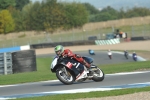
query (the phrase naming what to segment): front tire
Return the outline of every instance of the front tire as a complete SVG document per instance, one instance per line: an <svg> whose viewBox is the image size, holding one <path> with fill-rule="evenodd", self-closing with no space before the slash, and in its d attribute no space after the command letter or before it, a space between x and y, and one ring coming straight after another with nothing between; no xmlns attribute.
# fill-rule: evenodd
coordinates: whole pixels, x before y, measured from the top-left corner
<svg viewBox="0 0 150 100"><path fill-rule="evenodd" d="M66 74L63 70L63 68L61 68L56 71L56 75L59 80L66 85L70 85L73 84L73 83L75 79L75 77L70 73L71 72L67 70L67 76Z"/></svg>

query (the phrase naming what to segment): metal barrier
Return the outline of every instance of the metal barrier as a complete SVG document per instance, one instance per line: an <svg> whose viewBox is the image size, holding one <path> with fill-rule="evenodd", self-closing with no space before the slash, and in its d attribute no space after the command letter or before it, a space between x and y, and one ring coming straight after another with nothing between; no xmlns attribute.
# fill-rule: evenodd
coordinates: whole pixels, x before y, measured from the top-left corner
<svg viewBox="0 0 150 100"><path fill-rule="evenodd" d="M46 43L36 44L30 45L30 48L33 49L46 48L55 47L57 45L69 46L73 46L84 45L95 45L95 41L93 40L87 40L85 41L81 41L67 42L60 42L50 43Z"/></svg>
<svg viewBox="0 0 150 100"><path fill-rule="evenodd" d="M0 53L0 75L2 75L5 74L3 75L12 74L12 57L11 53L7 52L8 53Z"/></svg>
<svg viewBox="0 0 150 100"><path fill-rule="evenodd" d="M29 50L30 49L30 45L25 45L23 46L12 47L6 48L0 48L0 53L11 52L19 51L24 50Z"/></svg>
<svg viewBox="0 0 150 100"><path fill-rule="evenodd" d="M144 36L146 37L140 36L138 37L131 37L131 40L134 41L146 40L150 40L150 36Z"/></svg>

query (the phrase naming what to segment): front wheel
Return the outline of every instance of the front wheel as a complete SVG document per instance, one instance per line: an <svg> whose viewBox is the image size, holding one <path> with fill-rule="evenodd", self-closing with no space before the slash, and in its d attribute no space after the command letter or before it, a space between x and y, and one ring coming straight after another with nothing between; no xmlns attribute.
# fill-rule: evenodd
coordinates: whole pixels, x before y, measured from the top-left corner
<svg viewBox="0 0 150 100"><path fill-rule="evenodd" d="M104 79L105 74L104 73L101 69L97 67L94 71L93 69L93 76L92 80L96 82L103 81Z"/></svg>
<svg viewBox="0 0 150 100"><path fill-rule="evenodd" d="M73 83L75 79L75 77L71 74L69 70L65 70L67 71L65 72L64 68L61 68L57 70L56 73L57 78L63 83L67 85L69 85L73 84ZM67 73L66 74L66 72L67 72Z"/></svg>

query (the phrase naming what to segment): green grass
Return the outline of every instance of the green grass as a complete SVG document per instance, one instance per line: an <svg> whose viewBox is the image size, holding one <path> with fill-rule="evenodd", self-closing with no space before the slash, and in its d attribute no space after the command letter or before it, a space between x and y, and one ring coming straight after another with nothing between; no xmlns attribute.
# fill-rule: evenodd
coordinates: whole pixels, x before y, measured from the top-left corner
<svg viewBox="0 0 150 100"><path fill-rule="evenodd" d="M120 95L129 94L136 93L146 91L150 91L150 87L145 87L143 88L139 88L125 89L119 90L103 91L94 92L82 93L68 94L64 94L58 95L60 94L56 95L48 96L36 97L26 98L16 99L19 100L72 100L82 98L86 99L84 98L97 98L101 97L116 96Z"/></svg>
<svg viewBox="0 0 150 100"><path fill-rule="evenodd" d="M13 84L22 83L33 82L42 81L53 80L57 79L55 73L52 73L50 69L51 60L53 59L50 58L37 58L37 71L31 72L19 73L15 74L3 75L0 76L0 85L4 85ZM150 69L150 61L147 61L143 62L137 62L123 63L119 64L105 65L98 65L104 72L105 74L121 72L127 72L139 70L144 69Z"/></svg>
<svg viewBox="0 0 150 100"><path fill-rule="evenodd" d="M119 64L106 65L102 65L101 67L107 75L109 73L126 72L137 71L137 70L150 69L150 61L146 61L142 62L131 62Z"/></svg>
<svg viewBox="0 0 150 100"><path fill-rule="evenodd" d="M0 76L0 85L9 84L24 83L29 82L33 82L47 80L51 80L56 79L55 75L53 72L52 74L50 68L51 58L37 58L37 71L33 72L17 73L18 74L3 75Z"/></svg>

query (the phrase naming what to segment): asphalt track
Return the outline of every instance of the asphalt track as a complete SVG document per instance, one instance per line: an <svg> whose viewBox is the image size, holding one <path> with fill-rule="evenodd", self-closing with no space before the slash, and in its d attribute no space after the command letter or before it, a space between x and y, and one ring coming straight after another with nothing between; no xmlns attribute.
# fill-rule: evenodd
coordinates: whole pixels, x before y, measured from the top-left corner
<svg viewBox="0 0 150 100"><path fill-rule="evenodd" d="M98 65L111 64L122 63L129 62L133 62L133 60L131 56L129 56L129 60L128 58L127 60L123 54L123 52L113 52L112 50L112 59L109 59L108 54L107 56L107 51L95 51L95 54L97 55L91 55L87 52L89 51L81 51L79 52L74 52L74 53L82 55L80 56L85 56L92 57L94 60L94 64ZM37 55L37 57L53 57L56 55L54 54L47 54L43 55Z"/></svg>
<svg viewBox="0 0 150 100"><path fill-rule="evenodd" d="M39 82L20 84L12 85L0 86L0 98L19 98L36 96L51 95L65 93L81 92L86 90L86 92L89 91L85 89L91 89L96 90L99 88L107 89L110 88L116 88L116 87L120 88L129 87L133 87L137 86L138 87L139 83L144 83L146 83L147 84L142 84L142 86L150 86L149 78L150 74L150 71L146 71L144 72L127 73L113 74L107 74L105 77L104 81L100 82L95 82L91 80L88 80L84 82L80 83L75 82L73 85L65 85L63 84L59 81L58 80L52 81ZM74 52L80 54L83 56L90 56L95 59L94 60L95 64L111 64L116 63L131 62L133 61L131 57L127 60L122 54L118 53L113 53L113 58L110 60L107 55L107 52L105 51L101 52L99 51L95 51L96 55L92 56L88 54L89 53L84 51L82 52ZM47 55L39 55L36 57L54 57L54 54L49 54ZM134 83L138 83L138 84L137 84L133 86L132 84L136 84ZM68 92L65 91L68 90Z"/></svg>

